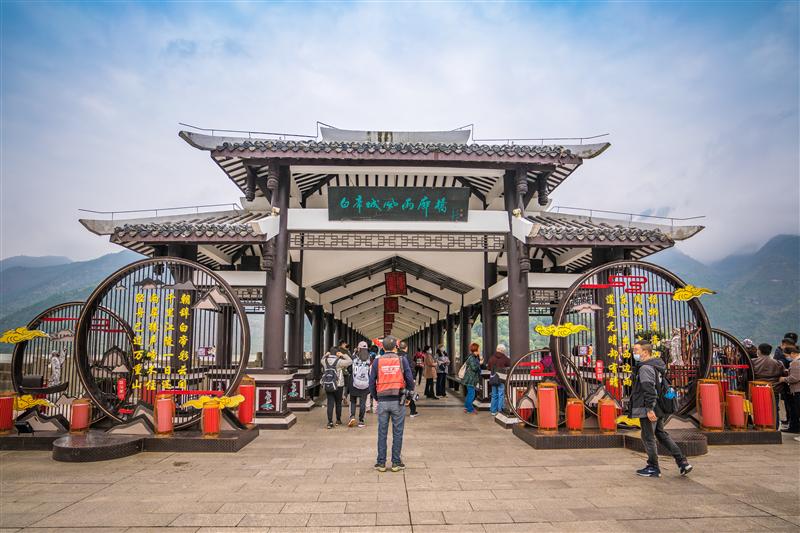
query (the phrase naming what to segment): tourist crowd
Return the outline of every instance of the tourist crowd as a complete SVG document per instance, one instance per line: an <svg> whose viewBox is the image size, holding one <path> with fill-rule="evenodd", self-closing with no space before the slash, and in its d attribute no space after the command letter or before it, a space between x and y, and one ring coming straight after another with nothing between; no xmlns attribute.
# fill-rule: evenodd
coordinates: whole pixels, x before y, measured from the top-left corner
<svg viewBox="0 0 800 533"><path fill-rule="evenodd" d="M755 380L768 382L773 389L776 405L776 428L786 432L796 434L800 433L800 351L798 347L798 333L790 332L784 335L778 347L774 348L768 343L763 343L756 345L751 339L745 339L744 344L752 363ZM780 415L781 411L786 418L782 420Z"/></svg>

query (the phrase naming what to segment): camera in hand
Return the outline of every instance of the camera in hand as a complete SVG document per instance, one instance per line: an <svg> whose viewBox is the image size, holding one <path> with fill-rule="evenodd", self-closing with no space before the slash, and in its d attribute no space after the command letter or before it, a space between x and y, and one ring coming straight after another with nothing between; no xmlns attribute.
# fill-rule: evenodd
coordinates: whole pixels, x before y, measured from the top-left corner
<svg viewBox="0 0 800 533"><path fill-rule="evenodd" d="M405 389L401 389L400 393L401 397L402 398L403 398L407 401L413 401L415 402L419 400L419 395L413 390Z"/></svg>

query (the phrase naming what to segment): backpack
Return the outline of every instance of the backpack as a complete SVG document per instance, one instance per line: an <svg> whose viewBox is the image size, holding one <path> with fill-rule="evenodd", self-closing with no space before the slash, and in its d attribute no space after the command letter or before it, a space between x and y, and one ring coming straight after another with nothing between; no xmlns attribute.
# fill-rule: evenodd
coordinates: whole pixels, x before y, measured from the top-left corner
<svg viewBox="0 0 800 533"><path fill-rule="evenodd" d="M320 383L326 392L335 392L338 388L338 375L337 368L338 362L341 357L337 356L336 359L332 365L328 365L328 357L325 358L325 368L320 379Z"/></svg>
<svg viewBox="0 0 800 533"><path fill-rule="evenodd" d="M666 374L666 370L656 368L657 374L660 379L656 385L657 398L656 407L660 410L662 415L669 415L674 414L677 410L677 395L675 390Z"/></svg>
<svg viewBox="0 0 800 533"><path fill-rule="evenodd" d="M356 359L352 365L353 371L352 370L353 387L362 390L369 388L369 381L370 365L369 360L363 361Z"/></svg>
<svg viewBox="0 0 800 533"><path fill-rule="evenodd" d="M491 386L497 386L501 384L502 380L496 370L496 366L491 370L489 379L488 381Z"/></svg>

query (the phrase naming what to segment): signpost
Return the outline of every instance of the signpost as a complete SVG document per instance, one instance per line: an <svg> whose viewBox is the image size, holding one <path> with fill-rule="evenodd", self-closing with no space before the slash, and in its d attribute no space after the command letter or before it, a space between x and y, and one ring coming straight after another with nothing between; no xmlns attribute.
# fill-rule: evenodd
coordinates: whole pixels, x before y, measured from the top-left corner
<svg viewBox="0 0 800 533"><path fill-rule="evenodd" d="M439 188L425 187L331 187L328 191L328 203L329 221L354 220L403 221L467 222L470 191L468 187Z"/></svg>

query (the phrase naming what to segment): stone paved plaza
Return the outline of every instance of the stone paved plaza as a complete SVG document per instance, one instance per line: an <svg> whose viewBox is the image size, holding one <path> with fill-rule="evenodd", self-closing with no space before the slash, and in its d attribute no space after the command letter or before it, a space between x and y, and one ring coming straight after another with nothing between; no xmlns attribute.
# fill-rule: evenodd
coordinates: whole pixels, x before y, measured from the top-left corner
<svg viewBox="0 0 800 533"><path fill-rule="evenodd" d="M164 527L172 531L310 531L321 532L374 531L396 532L611 531L800 531L800 443L786 437L783 446L709 447L709 454L693 460L696 468L689 478L679 478L674 465L665 461L661 480L638 478L632 472L643 464L643 455L624 450L535 451L495 424L487 413L464 415L455 398L445 400L420 402L421 417L407 419L404 458L408 468L402 473L378 473L372 469L375 459L375 415L367 414L367 429L324 429L324 409L298 415L298 424L289 431L265 432L238 454L145 453L113 462L82 464L55 463L48 452L3 452L0 458L2 489L0 509L2 531L148 531Z"/></svg>

